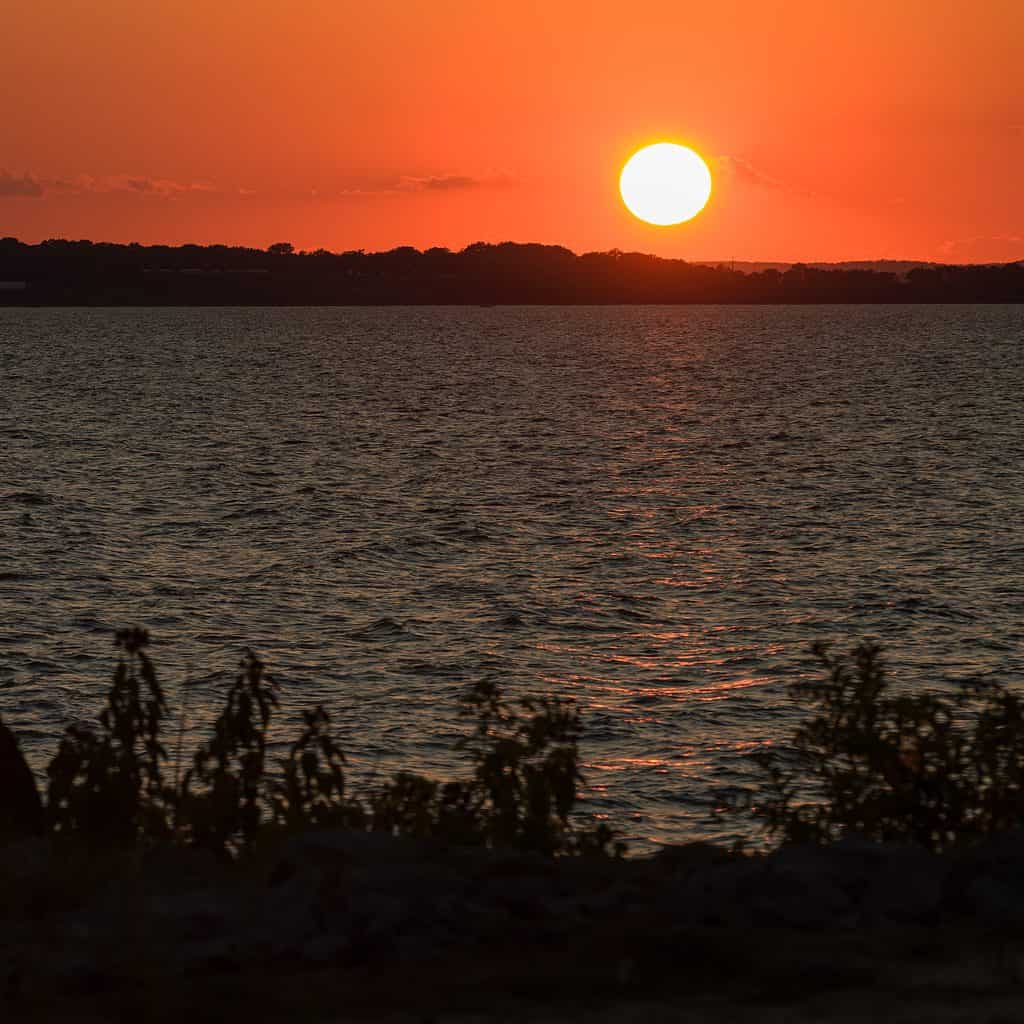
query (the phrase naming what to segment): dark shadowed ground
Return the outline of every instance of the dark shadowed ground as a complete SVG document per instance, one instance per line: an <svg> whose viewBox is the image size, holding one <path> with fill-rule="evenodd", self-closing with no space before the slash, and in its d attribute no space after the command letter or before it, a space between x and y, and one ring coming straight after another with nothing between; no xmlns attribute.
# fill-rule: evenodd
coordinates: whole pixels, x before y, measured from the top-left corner
<svg viewBox="0 0 1024 1024"><path fill-rule="evenodd" d="M766 857L733 858L699 845L659 859L629 862L554 863L517 853L459 851L365 835L326 833L269 843L244 870L180 851L93 861L55 857L41 845L9 848L3 864L2 1009L6 1018L70 1021L375 1020L469 1024L476 1021L1018 1021L1024 995L1024 904L1016 879L1020 837L1004 837L969 855L941 857L853 842L829 850L793 849Z"/></svg>

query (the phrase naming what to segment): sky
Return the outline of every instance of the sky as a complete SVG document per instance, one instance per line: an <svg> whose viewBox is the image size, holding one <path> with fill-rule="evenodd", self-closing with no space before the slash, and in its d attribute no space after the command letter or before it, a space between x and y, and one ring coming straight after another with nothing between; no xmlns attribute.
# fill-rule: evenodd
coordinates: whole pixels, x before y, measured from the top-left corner
<svg viewBox="0 0 1024 1024"><path fill-rule="evenodd" d="M275 241L335 251L513 241L561 244L578 252L618 248L688 259L819 261L892 258L971 262L1024 259L1024 2L1020 0L648 0L371 0L34 0L4 5L0 49L7 87L0 92L0 233L31 241L54 237L149 243L219 242L263 247ZM711 201L697 219L675 227L646 226L626 210L616 190L621 166L637 147L657 140L689 144L706 158L715 179Z"/></svg>

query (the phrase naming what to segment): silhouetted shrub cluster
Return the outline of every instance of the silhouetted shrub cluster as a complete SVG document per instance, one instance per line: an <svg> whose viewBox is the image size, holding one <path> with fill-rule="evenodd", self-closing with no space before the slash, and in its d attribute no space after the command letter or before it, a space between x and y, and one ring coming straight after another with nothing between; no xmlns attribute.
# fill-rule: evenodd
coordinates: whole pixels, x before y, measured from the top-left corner
<svg viewBox="0 0 1024 1024"><path fill-rule="evenodd" d="M1024 700L997 683L965 685L950 695L902 692L891 688L877 645L864 642L847 657L831 655L823 643L812 648L824 671L823 680L793 684L794 697L813 706L813 713L800 724L788 749L761 757L766 781L747 805L762 818L770 834L787 842L828 843L852 832L870 840L912 843L937 852L1024 823Z"/></svg>
<svg viewBox="0 0 1024 1024"><path fill-rule="evenodd" d="M0 838L42 832L89 842L125 844L171 840L235 857L269 829L347 828L491 847L516 847L546 855L619 854L625 849L603 822L581 826L573 815L581 780L578 749L583 730L577 706L567 699L526 697L507 701L494 681L479 682L461 697L461 713L473 726L457 745L471 763L467 778L444 782L406 771L355 795L346 786L345 756L331 735L328 715L320 705L302 715L302 730L272 768L267 735L278 704L278 686L257 657L247 650L210 736L196 751L182 779L166 777L168 755L161 738L169 708L146 650L149 636L138 629L117 633L119 659L97 727L69 726L48 769L49 793L44 805L11 732L0 723ZM937 852L1024 823L1024 699L999 684L969 684L948 695L893 690L876 645L862 642L849 657L833 656L822 643L813 647L825 677L792 685L793 695L812 707L788 745L759 757L764 777L759 789L732 803L759 816L773 839L828 844L852 832L869 840L912 843Z"/></svg>
<svg viewBox="0 0 1024 1024"><path fill-rule="evenodd" d="M610 828L602 823L582 828L572 817L580 781L578 745L583 729L574 703L556 698L505 700L495 682L480 682L462 697L462 713L476 722L459 747L469 754L473 771L467 779L443 783L406 771L358 796L347 792L344 755L331 736L328 714L320 705L304 714L302 730L272 771L267 736L278 703L276 683L253 652L247 651L209 738L198 749L180 782L165 775L168 754L161 738L169 710L147 650L148 634L135 628L116 634L120 656L98 727L70 726L48 768L49 792L45 809L12 735L0 724L0 758L7 786L0 798L0 835L48 831L57 836L96 842L129 844L170 839L230 856L245 850L267 829L351 828L479 845L516 847L549 855L622 852Z"/></svg>

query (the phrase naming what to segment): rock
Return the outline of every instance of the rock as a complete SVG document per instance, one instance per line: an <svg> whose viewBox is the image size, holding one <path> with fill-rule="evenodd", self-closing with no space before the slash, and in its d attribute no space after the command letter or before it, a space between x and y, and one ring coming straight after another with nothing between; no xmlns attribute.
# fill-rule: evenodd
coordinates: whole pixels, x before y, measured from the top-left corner
<svg viewBox="0 0 1024 1024"><path fill-rule="evenodd" d="M757 925L780 926L799 928L819 928L832 927L851 910L852 901L833 875L823 872L803 873L773 865L760 877L747 883L744 892L751 921Z"/></svg>
<svg viewBox="0 0 1024 1024"><path fill-rule="evenodd" d="M234 878L230 865L209 850L184 846L171 842L163 842L143 851L139 868L149 882L180 888L185 885L195 888L204 886L215 887Z"/></svg>
<svg viewBox="0 0 1024 1024"><path fill-rule="evenodd" d="M655 855L654 859L658 866L676 872L688 873L695 870L732 862L738 858L727 849L706 841L696 841L683 844L663 846Z"/></svg>
<svg viewBox="0 0 1024 1024"><path fill-rule="evenodd" d="M51 844L47 839L39 837L17 839L0 845L0 875L8 885L13 883L22 888L26 885L52 881L59 868L54 862L53 849Z"/></svg>
<svg viewBox="0 0 1024 1024"><path fill-rule="evenodd" d="M552 886L543 879L524 877L511 877L492 882L485 891L494 902L507 909L513 918L528 921L534 921L547 917L550 913L550 906L555 896Z"/></svg>
<svg viewBox="0 0 1024 1024"><path fill-rule="evenodd" d="M118 987L118 979L98 961L90 957L72 955L58 961L54 966L59 990L65 994L76 996L94 996L108 992Z"/></svg>
<svg viewBox="0 0 1024 1024"><path fill-rule="evenodd" d="M181 949L181 965L185 973L194 974L226 974L235 973L241 969L243 960L235 944L230 939L218 939L205 942L191 944Z"/></svg>
<svg viewBox="0 0 1024 1024"><path fill-rule="evenodd" d="M385 833L337 829L308 831L287 837L280 846L280 856L306 862L342 864L357 864L422 862L437 854L439 846L421 841L395 837Z"/></svg>
<svg viewBox="0 0 1024 1024"><path fill-rule="evenodd" d="M965 905L968 912L985 924L995 926L1019 925L1024 923L1024 880L1014 881L1008 879L983 875L970 882L965 893Z"/></svg>
<svg viewBox="0 0 1024 1024"><path fill-rule="evenodd" d="M153 893L150 901L144 909L155 919L154 925L162 929L170 937L186 942L198 939L212 939L238 930L246 924L248 916L248 908L243 900L229 890L200 890Z"/></svg>
<svg viewBox="0 0 1024 1024"><path fill-rule="evenodd" d="M440 924L462 918L469 881L458 869L458 857L448 857L440 845L399 839L387 835L336 830L291 836L277 849L266 878L268 882L255 909L254 932L270 945L274 956L295 955L306 959L335 956L332 950L360 962L392 954L404 944L413 943Z"/></svg>
<svg viewBox="0 0 1024 1024"><path fill-rule="evenodd" d="M946 883L945 902L952 911L995 925L1024 923L1024 830L1015 830L990 836L976 844L954 853L949 858L950 868Z"/></svg>
<svg viewBox="0 0 1024 1024"><path fill-rule="evenodd" d="M945 860L920 850L853 840L826 848L812 845L787 847L763 857L751 857L715 864L692 872L684 885L675 889L681 919L697 924L773 926L812 928L850 927L860 920L889 920L907 923L931 923L942 914L949 867Z"/></svg>
<svg viewBox="0 0 1024 1024"><path fill-rule="evenodd" d="M681 922L707 927L732 926L750 923L747 891L753 889L765 877L764 865L751 859L733 864L710 867L693 873L674 889L672 903Z"/></svg>
<svg viewBox="0 0 1024 1024"><path fill-rule="evenodd" d="M857 920L890 920L908 923L927 923L936 919L943 909L949 867L946 860L915 847L877 843L854 837L829 846L801 846L785 847L766 858L776 869L816 885L826 885L842 893L847 904L844 912L836 902L834 906L840 916L837 923L853 924Z"/></svg>
<svg viewBox="0 0 1024 1024"><path fill-rule="evenodd" d="M863 899L865 914L904 923L935 924L942 915L946 882L949 871L949 863L937 856L924 851L896 848L889 857L881 862L871 878Z"/></svg>
<svg viewBox="0 0 1024 1024"><path fill-rule="evenodd" d="M0 721L0 777L3 781L0 791L0 842L43 835L45 826L44 812L34 778L19 748L13 732Z"/></svg>
<svg viewBox="0 0 1024 1024"><path fill-rule="evenodd" d="M301 869L285 882L255 894L247 931L248 940L253 944L267 949L271 955L278 956L297 951L307 942L325 931L324 923L328 915L339 917L338 908L328 883L317 871Z"/></svg>
<svg viewBox="0 0 1024 1024"><path fill-rule="evenodd" d="M325 966L348 962L352 959L352 940L348 935L326 934L312 937L301 945L300 954L303 959L316 966Z"/></svg>

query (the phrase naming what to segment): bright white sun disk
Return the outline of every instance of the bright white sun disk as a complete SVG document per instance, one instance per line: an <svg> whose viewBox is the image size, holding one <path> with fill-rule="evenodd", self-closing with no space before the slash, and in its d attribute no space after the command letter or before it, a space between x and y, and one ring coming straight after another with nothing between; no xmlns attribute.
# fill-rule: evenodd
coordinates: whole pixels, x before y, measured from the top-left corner
<svg viewBox="0 0 1024 1024"><path fill-rule="evenodd" d="M654 225L665 226L682 223L691 219L702 210L710 197L712 185L710 170L702 158L693 149L673 143L661 142L643 148L636 152L624 166L620 178L620 191L625 205L638 218Z"/></svg>

